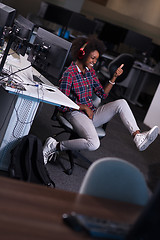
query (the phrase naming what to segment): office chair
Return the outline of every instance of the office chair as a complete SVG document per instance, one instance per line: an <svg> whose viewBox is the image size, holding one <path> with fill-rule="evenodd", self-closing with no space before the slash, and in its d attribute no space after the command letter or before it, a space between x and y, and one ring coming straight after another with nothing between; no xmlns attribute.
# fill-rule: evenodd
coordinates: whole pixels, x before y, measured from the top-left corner
<svg viewBox="0 0 160 240"><path fill-rule="evenodd" d="M115 98L120 97L123 95L122 88L123 85L121 84L127 77L132 67L135 60L135 59L133 56L133 55L127 53L123 53L113 59L107 66L103 63L102 65L100 64L99 63L98 72L98 76L103 86L107 81L112 78L117 68L122 64L124 64L123 69L123 74L116 78L116 84L110 93ZM117 94L119 90L120 93L118 94L116 96L116 92Z"/></svg>
<svg viewBox="0 0 160 240"><path fill-rule="evenodd" d="M119 158L107 157L99 159L92 164L87 171L80 188L79 193L82 194L86 194L98 197L112 199L127 202L144 206L148 202L150 193L143 175L137 167L130 163L126 161Z"/></svg>

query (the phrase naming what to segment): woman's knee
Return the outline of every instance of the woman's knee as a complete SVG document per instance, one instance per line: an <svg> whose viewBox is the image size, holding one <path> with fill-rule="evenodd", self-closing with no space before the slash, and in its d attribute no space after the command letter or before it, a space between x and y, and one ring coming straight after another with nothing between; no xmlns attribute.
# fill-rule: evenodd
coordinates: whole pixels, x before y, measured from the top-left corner
<svg viewBox="0 0 160 240"><path fill-rule="evenodd" d="M119 106L124 106L128 105L127 101L124 99L120 99L118 100L117 101Z"/></svg>
<svg viewBox="0 0 160 240"><path fill-rule="evenodd" d="M120 100L116 100L117 104L117 112L121 112L122 108L124 111L124 109L128 109L129 107L129 106L126 100L124 99L118 99Z"/></svg>
<svg viewBox="0 0 160 240"><path fill-rule="evenodd" d="M100 142L99 137L95 142L95 138L94 141L89 140L88 143L88 149L89 151L93 151L97 150L100 146Z"/></svg>

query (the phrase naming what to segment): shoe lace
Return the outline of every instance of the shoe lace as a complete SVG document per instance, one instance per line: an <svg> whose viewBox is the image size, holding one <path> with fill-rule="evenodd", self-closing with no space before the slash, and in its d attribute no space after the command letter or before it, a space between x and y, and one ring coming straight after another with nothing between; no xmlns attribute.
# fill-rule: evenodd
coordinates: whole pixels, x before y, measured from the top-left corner
<svg viewBox="0 0 160 240"><path fill-rule="evenodd" d="M141 139L138 141L142 142L146 139L147 135L147 133L145 131L143 134L139 133L141 134L137 134L137 138L138 137Z"/></svg>
<svg viewBox="0 0 160 240"><path fill-rule="evenodd" d="M48 150L50 151L48 151L44 154L45 156L48 160L49 161L53 160L52 159L52 157L54 162L55 162L57 158L58 154L59 156L59 151L55 150L57 151Z"/></svg>
<svg viewBox="0 0 160 240"><path fill-rule="evenodd" d="M49 161L53 158L54 163L55 162L59 154L59 151L57 150L52 154L52 158L49 158Z"/></svg>

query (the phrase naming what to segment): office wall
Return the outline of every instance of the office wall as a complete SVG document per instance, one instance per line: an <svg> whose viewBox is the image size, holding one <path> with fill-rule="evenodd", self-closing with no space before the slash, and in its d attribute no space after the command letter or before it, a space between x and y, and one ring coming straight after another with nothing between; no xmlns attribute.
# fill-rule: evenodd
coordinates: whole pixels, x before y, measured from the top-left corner
<svg viewBox="0 0 160 240"><path fill-rule="evenodd" d="M160 1L158 0L151 0L153 1L147 0L136 0L132 1L120 0L108 0L107 7L111 9L127 16L132 17L138 20L145 22L154 26L155 26L159 27L160 17Z"/></svg>
<svg viewBox="0 0 160 240"><path fill-rule="evenodd" d="M75 11L76 12L80 12L83 4L84 2L84 0L76 0L78 1L74 0L65 0L63 4L60 5L71 10ZM53 3L53 0L52 1Z"/></svg>
<svg viewBox="0 0 160 240"><path fill-rule="evenodd" d="M85 1L82 7L82 13L86 14L92 18L96 17L102 19L129 29L145 35L145 36L150 37L152 38L154 42L160 45L160 24L159 26L160 18L160 1L158 0L152 0L154 1L146 0L108 0L106 4L106 6L101 5L91 1L92 0L85 0Z"/></svg>

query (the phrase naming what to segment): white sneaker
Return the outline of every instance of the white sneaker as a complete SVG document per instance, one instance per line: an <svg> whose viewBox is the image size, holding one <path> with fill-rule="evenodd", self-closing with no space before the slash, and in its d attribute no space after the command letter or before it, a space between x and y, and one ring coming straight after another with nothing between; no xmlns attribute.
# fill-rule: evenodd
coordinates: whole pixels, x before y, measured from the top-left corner
<svg viewBox="0 0 160 240"><path fill-rule="evenodd" d="M137 134L136 135L134 138L134 141L136 145L139 150L140 151L144 151L156 138L158 136L159 130L158 126L154 126L151 130L148 131L143 133Z"/></svg>
<svg viewBox="0 0 160 240"><path fill-rule="evenodd" d="M47 139L43 147L43 148L44 164L48 164L46 163L51 160L54 154L55 156L56 154L56 146L58 143L54 138L50 137L48 138Z"/></svg>

